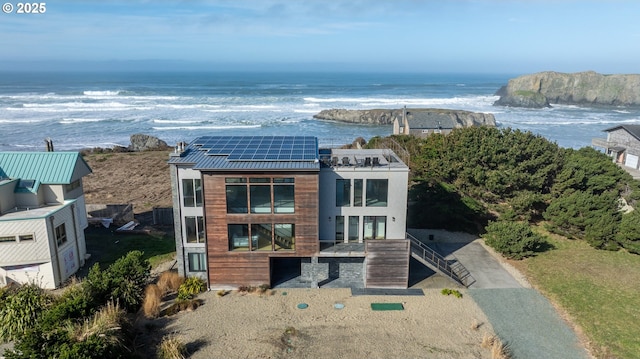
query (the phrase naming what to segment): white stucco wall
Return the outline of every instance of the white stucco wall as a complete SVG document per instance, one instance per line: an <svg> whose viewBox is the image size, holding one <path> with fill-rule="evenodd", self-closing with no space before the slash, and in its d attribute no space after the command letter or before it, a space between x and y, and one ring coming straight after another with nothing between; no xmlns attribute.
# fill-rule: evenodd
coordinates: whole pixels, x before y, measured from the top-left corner
<svg viewBox="0 0 640 359"><path fill-rule="evenodd" d="M345 216L345 239L348 233L348 216L359 216L359 242L363 239L363 216L386 216L386 239L405 239L406 230L407 193L408 179L408 168L391 169L384 167L353 167L339 168L322 168L320 172L320 185L319 232L320 240L335 240L335 216ZM388 202L386 207L367 207L364 198L362 206L353 207L353 180L351 190L351 207L336 207L336 179L363 179L363 195L366 199L366 179L388 179Z"/></svg>

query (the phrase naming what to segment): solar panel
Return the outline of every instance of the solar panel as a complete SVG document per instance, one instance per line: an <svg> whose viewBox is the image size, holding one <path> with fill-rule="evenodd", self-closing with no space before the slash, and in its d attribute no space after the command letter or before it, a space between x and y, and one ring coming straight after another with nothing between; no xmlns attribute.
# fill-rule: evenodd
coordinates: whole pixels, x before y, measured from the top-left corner
<svg viewBox="0 0 640 359"><path fill-rule="evenodd" d="M318 149L317 138L310 136L232 136L228 137L216 136L203 136L194 140L193 144L198 147L208 155L228 156L227 159L231 161L314 161L317 157Z"/></svg>

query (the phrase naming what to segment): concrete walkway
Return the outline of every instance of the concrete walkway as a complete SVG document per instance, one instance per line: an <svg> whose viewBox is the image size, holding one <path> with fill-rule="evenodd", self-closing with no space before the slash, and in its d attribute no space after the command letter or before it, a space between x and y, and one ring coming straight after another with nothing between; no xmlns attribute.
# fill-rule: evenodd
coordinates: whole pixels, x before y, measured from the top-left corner
<svg viewBox="0 0 640 359"><path fill-rule="evenodd" d="M479 243L475 241L462 246L458 243L435 243L430 245L434 250L443 255L446 259L450 259L453 255L460 263L464 265L474 278L475 282L470 285L469 288L479 289L496 288L522 288L522 285Z"/></svg>
<svg viewBox="0 0 640 359"><path fill-rule="evenodd" d="M476 281L468 287L477 289L486 288L522 288L522 286L503 266L500 262L479 243L476 236L463 233L450 232L439 230L423 230L413 229L408 232L419 239L429 247L448 260L457 259L471 274Z"/></svg>
<svg viewBox="0 0 640 359"><path fill-rule="evenodd" d="M431 248L449 260L456 259L467 268L476 281L469 288L468 292L488 318L496 333L508 347L512 355L515 359L539 358L586 359L590 357L573 330L560 317L551 302L534 289L524 287L499 260L493 255L473 236L467 234L433 230L410 230L411 234L420 239ZM445 279L441 276L435 274L421 285L425 287L424 283L436 283L433 278Z"/></svg>

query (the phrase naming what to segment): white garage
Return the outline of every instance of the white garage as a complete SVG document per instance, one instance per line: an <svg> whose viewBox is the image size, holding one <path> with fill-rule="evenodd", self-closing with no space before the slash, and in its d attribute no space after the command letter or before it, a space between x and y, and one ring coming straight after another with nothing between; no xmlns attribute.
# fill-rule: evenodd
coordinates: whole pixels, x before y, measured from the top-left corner
<svg viewBox="0 0 640 359"><path fill-rule="evenodd" d="M630 167L634 169L638 169L639 156L637 155L627 154L625 160L625 166Z"/></svg>

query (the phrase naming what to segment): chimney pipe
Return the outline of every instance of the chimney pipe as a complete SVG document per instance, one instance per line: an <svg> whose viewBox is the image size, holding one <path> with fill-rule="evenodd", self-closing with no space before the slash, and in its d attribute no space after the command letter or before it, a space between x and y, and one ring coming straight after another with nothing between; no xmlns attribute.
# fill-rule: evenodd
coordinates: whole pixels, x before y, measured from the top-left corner
<svg viewBox="0 0 640 359"><path fill-rule="evenodd" d="M54 152L53 142L51 138L47 137L45 140L46 152Z"/></svg>

